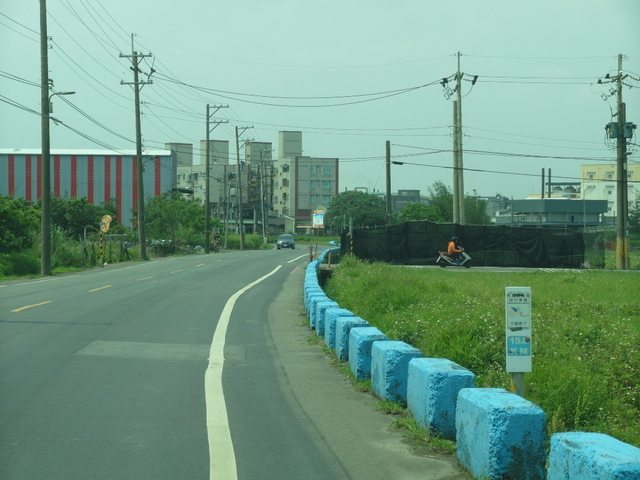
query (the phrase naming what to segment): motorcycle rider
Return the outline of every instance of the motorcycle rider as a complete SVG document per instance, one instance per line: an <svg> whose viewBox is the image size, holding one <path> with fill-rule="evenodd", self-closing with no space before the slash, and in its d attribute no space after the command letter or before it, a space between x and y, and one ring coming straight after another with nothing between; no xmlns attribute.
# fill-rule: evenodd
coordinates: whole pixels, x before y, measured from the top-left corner
<svg viewBox="0 0 640 480"><path fill-rule="evenodd" d="M461 253L463 249L459 244L460 240L458 236L453 236L449 242L447 252L450 257L457 263L459 263L461 259Z"/></svg>

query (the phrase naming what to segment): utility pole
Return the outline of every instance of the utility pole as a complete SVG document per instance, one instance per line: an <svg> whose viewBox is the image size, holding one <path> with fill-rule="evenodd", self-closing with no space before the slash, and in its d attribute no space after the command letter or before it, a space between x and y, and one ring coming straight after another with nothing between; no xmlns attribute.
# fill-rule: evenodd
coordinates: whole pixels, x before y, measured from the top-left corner
<svg viewBox="0 0 640 480"><path fill-rule="evenodd" d="M457 99L453 101L453 183L453 221L456 225L460 223L459 191L459 183L458 179L460 175L458 141L457 142L458 128L457 122L458 116L458 112L457 105L458 101Z"/></svg>
<svg viewBox="0 0 640 480"><path fill-rule="evenodd" d="M390 150L390 141L386 141L386 153L385 157L386 173L386 225L389 226L391 222L392 207L391 192L391 164L390 157L391 159Z"/></svg>
<svg viewBox="0 0 640 480"><path fill-rule="evenodd" d="M236 136L237 167L237 181L238 193L237 197L238 205L238 225L240 244L240 250L244 250L244 224L243 220L242 199L242 178L241 169L240 154L239 137L248 129L254 127L243 127L241 133L237 125L235 128Z"/></svg>
<svg viewBox="0 0 640 480"><path fill-rule="evenodd" d="M260 158L259 175L260 195L261 217L262 225L263 241L265 244L268 243L266 216L265 193L264 177L266 170L264 163L263 154L262 148L260 151Z"/></svg>
<svg viewBox="0 0 640 480"><path fill-rule="evenodd" d="M455 133L454 140L456 143L454 150L457 154L457 166L454 172L457 172L457 182L458 198L457 200L459 213L458 214L458 224L465 225L465 217L464 192L463 163L462 134L462 101L461 88L462 74L460 71L460 61L461 53L457 51L456 97L454 104Z"/></svg>
<svg viewBox="0 0 640 480"><path fill-rule="evenodd" d="M626 112L626 106L622 100L622 87L624 77L622 67L623 55L619 53L618 58L617 93L617 115L618 119L617 140L617 202L616 225L617 234L616 251L616 269L621 270L626 270L630 268L629 244L627 221L628 217L627 157L627 144L625 134Z"/></svg>
<svg viewBox="0 0 640 480"><path fill-rule="evenodd" d="M207 103L206 108L206 140L205 183L205 203L204 207L205 219L205 253L209 253L210 241L210 213L209 209L210 201L210 133L219 125L223 123L228 123L228 120L210 121L212 115L222 108L228 108L228 105L215 105L211 106ZM209 112L211 108L216 109L212 112ZM213 128L209 125L213 123Z"/></svg>
<svg viewBox="0 0 640 480"><path fill-rule="evenodd" d="M138 205L138 228L140 248L140 256L142 260L148 260L146 249L145 220L144 211L144 184L143 180L144 166L142 155L141 113L140 110L140 90L145 85L154 83L150 79L147 81L140 81L139 76L140 70L139 65L142 59L153 56L150 54L141 54L136 51L134 47L134 34L131 34L131 40L132 54L128 55L120 54L120 58L131 58L132 66L131 68L134 73L134 82L127 82L121 81L121 85L133 85L135 107L136 139L137 175ZM147 76L150 77L154 70Z"/></svg>
<svg viewBox="0 0 640 480"><path fill-rule="evenodd" d="M457 72L453 75L447 78L443 78L441 83L444 90L444 95L447 100L451 98L455 91L456 97L453 101L453 222L459 224L466 224L464 198L464 193L462 133L462 81L466 75L460 71L460 65L461 53L457 51ZM456 81L456 85L453 91L449 88L448 83L452 76ZM471 81L472 88L474 86L479 76L474 75Z"/></svg>
<svg viewBox="0 0 640 480"><path fill-rule="evenodd" d="M42 178L41 215L41 235L42 239L41 250L41 275L46 276L51 275L51 198L50 175L50 160L49 99L48 54L47 14L46 5L46 0L40 0L40 41L41 63L41 171Z"/></svg>

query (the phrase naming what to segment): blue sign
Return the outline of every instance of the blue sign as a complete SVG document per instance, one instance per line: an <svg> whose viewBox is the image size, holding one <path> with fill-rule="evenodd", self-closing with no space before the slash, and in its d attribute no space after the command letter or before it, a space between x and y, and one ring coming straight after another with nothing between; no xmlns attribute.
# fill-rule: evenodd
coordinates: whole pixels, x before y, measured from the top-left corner
<svg viewBox="0 0 640 480"><path fill-rule="evenodd" d="M527 356L531 355L531 338L524 336L508 336L507 339L507 355L512 356Z"/></svg>

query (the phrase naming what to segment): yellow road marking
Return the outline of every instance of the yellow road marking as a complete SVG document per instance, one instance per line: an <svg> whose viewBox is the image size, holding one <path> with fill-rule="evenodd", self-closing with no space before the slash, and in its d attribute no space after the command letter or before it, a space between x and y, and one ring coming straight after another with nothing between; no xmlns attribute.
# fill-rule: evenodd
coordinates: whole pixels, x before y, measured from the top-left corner
<svg viewBox="0 0 640 480"><path fill-rule="evenodd" d="M112 285L109 285L105 286L94 289L88 291L89 293L105 289L112 287Z"/></svg>
<svg viewBox="0 0 640 480"><path fill-rule="evenodd" d="M172 274L175 273L179 273L185 271L183 270L176 270L171 272Z"/></svg>
<svg viewBox="0 0 640 480"><path fill-rule="evenodd" d="M19 312L29 308L35 307L51 303L51 301L46 301L40 303L26 306L12 310L12 312Z"/></svg>
<svg viewBox="0 0 640 480"><path fill-rule="evenodd" d="M203 263L204 264L200 264L196 265L196 268L199 267L206 265Z"/></svg>

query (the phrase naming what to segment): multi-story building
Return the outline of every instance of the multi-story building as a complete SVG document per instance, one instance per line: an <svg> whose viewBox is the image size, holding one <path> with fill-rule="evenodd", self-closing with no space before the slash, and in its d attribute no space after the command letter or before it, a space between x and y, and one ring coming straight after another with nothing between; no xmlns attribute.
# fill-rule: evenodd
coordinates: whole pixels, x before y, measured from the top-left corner
<svg viewBox="0 0 640 480"><path fill-rule="evenodd" d="M282 162L277 168L277 178L274 183L274 192L273 201L275 210L278 215L285 218L285 231L308 231L311 227L313 210L327 208L333 197L338 196L338 185L339 163L338 158L324 158L296 156L286 163Z"/></svg>
<svg viewBox="0 0 640 480"><path fill-rule="evenodd" d="M323 207L327 208L332 198L338 195L339 163L338 158L323 158L303 156L302 143L302 132L280 131L279 136L278 158L274 164L274 177L272 202L275 215L284 218L284 227L287 232L308 232L312 227L312 211Z"/></svg>
<svg viewBox="0 0 640 480"><path fill-rule="evenodd" d="M604 216L612 218L616 216L617 212L617 165L613 163L611 164L593 164L581 166L581 190L583 199L592 200L607 200L607 210ZM640 164L636 164L629 163L627 169L627 183L629 208L635 202L637 193L640 193Z"/></svg>
<svg viewBox="0 0 640 480"><path fill-rule="evenodd" d="M138 174L136 153L131 151L81 150L52 150L50 158L51 172L51 194L63 198L86 198L89 204L101 204L115 201L118 221L125 226L131 226L133 217L132 212L138 201ZM31 201L38 201L42 195L41 174L41 149L0 149L0 195L6 195ZM143 192L145 197L159 196L169 191L175 186L177 164L175 152L167 150L157 150L144 152Z"/></svg>

